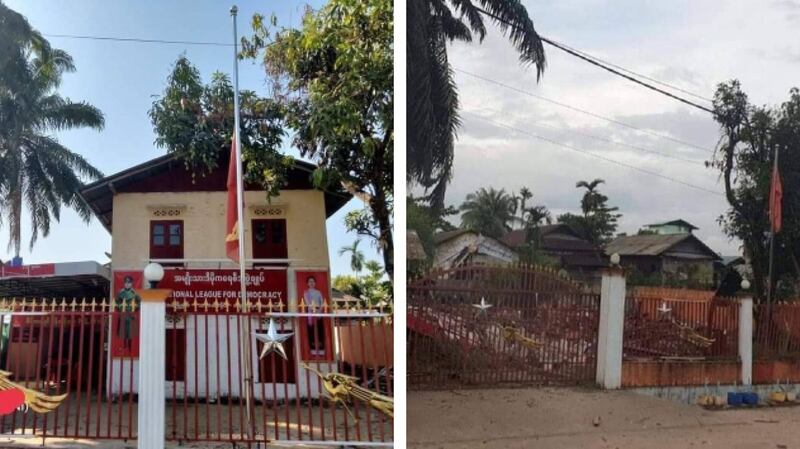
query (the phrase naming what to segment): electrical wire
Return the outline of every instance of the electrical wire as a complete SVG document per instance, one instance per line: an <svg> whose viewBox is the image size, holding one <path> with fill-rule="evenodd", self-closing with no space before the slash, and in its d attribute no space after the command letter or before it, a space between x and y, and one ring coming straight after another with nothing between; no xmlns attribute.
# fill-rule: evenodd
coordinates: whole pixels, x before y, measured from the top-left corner
<svg viewBox="0 0 800 449"><path fill-rule="evenodd" d="M705 161L695 159L691 159L660 152L647 148L622 142L616 141L612 139L594 134L586 133L567 128L562 128L552 125L540 122L533 121L526 118L526 123L532 123L534 126L553 129L559 131L566 131L570 133L582 136L614 145L625 147L659 156L706 167L705 166ZM485 111L498 115L502 114L502 111L492 110L485 108L481 108Z"/></svg>
<svg viewBox="0 0 800 449"><path fill-rule="evenodd" d="M466 114L500 127L532 137L569 150L575 152L628 168L648 175L653 176L688 187L716 195L725 196L722 192L717 191L656 172L639 167L635 165L624 162L604 156L547 138L497 121L469 112L463 112Z"/></svg>
<svg viewBox="0 0 800 449"><path fill-rule="evenodd" d="M674 99L685 104L713 114L713 110L676 95L627 75L590 57L584 55L543 36L539 35L539 38L544 42L574 56L587 62L644 87ZM511 27L516 27L514 24L496 15L480 8L475 8L480 12L497 21L505 24Z"/></svg>
<svg viewBox="0 0 800 449"><path fill-rule="evenodd" d="M47 37L64 38L74 39L95 40L104 41L127 42L141 43L164 44L196 45L234 47L233 43L209 42L174 40L153 39L135 38L129 38L106 36L77 35L71 34L42 34Z"/></svg>
<svg viewBox="0 0 800 449"><path fill-rule="evenodd" d="M517 87L486 77L473 73L457 67L453 67L453 70L467 75L505 88L558 106L564 108L587 115L630 129L686 146L701 150L712 154L715 150L707 148L666 135L645 129L614 119L551 99Z"/></svg>

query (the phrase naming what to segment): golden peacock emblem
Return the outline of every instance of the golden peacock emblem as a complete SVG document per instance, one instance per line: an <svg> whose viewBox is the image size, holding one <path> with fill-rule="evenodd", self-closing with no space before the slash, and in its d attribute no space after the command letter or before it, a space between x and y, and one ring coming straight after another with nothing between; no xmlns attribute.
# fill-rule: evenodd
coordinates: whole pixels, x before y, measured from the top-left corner
<svg viewBox="0 0 800 449"><path fill-rule="evenodd" d="M0 370L0 391L15 390L21 391L24 396L24 401L18 405L25 410L30 409L37 413L47 413L52 411L59 407L59 406L67 396L66 394L55 396L51 396L35 390L24 387L10 380L12 373L7 371Z"/></svg>
<svg viewBox="0 0 800 449"><path fill-rule="evenodd" d="M389 417L393 419L393 398L388 396L377 393L358 385L356 377L345 375L340 373L332 372L324 374L304 363L304 367L319 376L322 381L323 386L329 398L334 404L341 403L354 420L358 420L347 405L354 398L364 402Z"/></svg>

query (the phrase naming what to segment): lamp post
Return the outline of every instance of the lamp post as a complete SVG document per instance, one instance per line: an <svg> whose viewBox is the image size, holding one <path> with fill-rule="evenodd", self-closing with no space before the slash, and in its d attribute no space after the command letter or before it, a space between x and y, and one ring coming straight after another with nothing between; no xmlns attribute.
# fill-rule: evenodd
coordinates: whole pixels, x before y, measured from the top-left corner
<svg viewBox="0 0 800 449"><path fill-rule="evenodd" d="M144 269L144 277L150 288L142 291L140 295L142 302L140 312L140 348L139 367L138 438L137 445L138 449L163 449L165 437L165 355L166 325L165 319L166 311L165 300L171 294L171 290L159 289L155 288L164 276L164 269L160 264L151 262Z"/></svg>
<svg viewBox="0 0 800 449"><path fill-rule="evenodd" d="M143 274L145 279L148 283L148 288L154 289L157 285L164 277L164 270L163 266L159 264L154 262L150 262L145 266Z"/></svg>

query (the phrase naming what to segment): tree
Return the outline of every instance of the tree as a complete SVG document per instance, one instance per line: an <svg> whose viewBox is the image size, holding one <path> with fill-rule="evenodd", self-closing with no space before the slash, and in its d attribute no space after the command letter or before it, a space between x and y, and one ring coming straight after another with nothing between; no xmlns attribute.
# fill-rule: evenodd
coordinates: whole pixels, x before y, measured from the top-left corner
<svg viewBox="0 0 800 449"><path fill-rule="evenodd" d="M525 228L537 227L542 224L550 224L552 220L550 211L543 205L537 205L523 210L523 223Z"/></svg>
<svg viewBox="0 0 800 449"><path fill-rule="evenodd" d="M243 54L248 57L261 57L268 75L272 78L277 100L285 112L286 125L293 130L293 142L303 156L313 159L319 166L313 175L314 184L321 188L339 184L366 204L366 210L349 215L346 223L350 229L373 239L382 254L385 268L391 279L393 268L392 210L393 206L393 9L391 0L332 0L317 11L307 10L300 29L282 29L272 33L260 14L253 17L254 36L243 40Z"/></svg>
<svg viewBox="0 0 800 449"><path fill-rule="evenodd" d="M376 261L370 260L363 263L368 273L364 276L357 279L353 276L346 275L336 276L333 281L333 287L344 293L359 299L363 305L372 306L383 305L392 303L392 286L390 282L384 278L384 268Z"/></svg>
<svg viewBox="0 0 800 449"><path fill-rule="evenodd" d="M233 87L228 76L220 72L213 73L209 84L204 85L199 72L185 56L180 56L176 61L168 78L165 90L153 103L149 113L156 135L155 144L180 157L194 176L202 176L218 167L220 157L229 155L234 131ZM279 150L284 134L282 126L282 113L280 105L270 99L259 97L252 91L244 90L240 92L240 134L244 176L246 181L261 185L269 197L277 195L286 182L286 176L295 161L292 157L281 154Z"/></svg>
<svg viewBox="0 0 800 449"><path fill-rule="evenodd" d="M607 205L608 197L599 192L598 187L606 181L598 178L591 181L580 181L576 183L576 188L582 188L586 189L581 200L581 207L582 215L578 216L570 213L564 214L558 217L558 222L569 225L584 238L597 245L603 245L612 239L617 228L617 222L621 215L617 213L619 207L611 207Z"/></svg>
<svg viewBox="0 0 800 449"><path fill-rule="evenodd" d="M710 166L718 170L724 182L729 209L718 219L728 237L741 239L753 273L752 285L756 299L764 301L768 287L769 242L770 226L767 212L772 168L776 151L780 151L779 166L783 187L782 212L782 229L775 236L775 247L773 285L776 299L798 295L798 280L800 276L800 249L795 243L800 237L800 221L796 212L800 206L800 91L795 87L789 91L789 99L777 107L751 105L739 82L734 80L719 85L714 97L714 117L721 127L721 138Z"/></svg>
<svg viewBox="0 0 800 449"><path fill-rule="evenodd" d="M429 258L435 254L435 249L434 236L437 232L454 230L456 228L447 219L447 217L458 213L457 209L451 206L443 209L438 209L431 207L418 198L409 196L406 200L406 213L407 229L415 230L420 238L424 249Z"/></svg>
<svg viewBox="0 0 800 449"><path fill-rule="evenodd" d="M522 187L519 192L519 201L520 205L519 209L520 213L520 223L525 227L526 202L531 199L532 199L533 195L531 191L526 187Z"/></svg>
<svg viewBox="0 0 800 449"><path fill-rule="evenodd" d="M345 246L341 248L338 253L340 257L350 252L350 266L352 270L356 273L356 279L363 268L365 260L364 254L358 248L360 243L360 239L356 239L351 246Z"/></svg>
<svg viewBox="0 0 800 449"><path fill-rule="evenodd" d="M338 275L333 278L332 284L333 288L341 292L346 294L355 296L354 292L357 287L358 282L358 278L353 275Z"/></svg>
<svg viewBox="0 0 800 449"><path fill-rule="evenodd" d="M408 0L407 5L407 115L408 143L407 147L408 181L420 185L429 195L430 205L439 208L443 207L446 187L452 176L452 165L454 158L454 143L460 122L458 115L459 102L452 67L448 59L447 44L453 41L470 42L475 38L482 42L486 34L486 17L510 40L520 55L522 65L535 65L538 80L545 68L545 55L541 40L525 7L520 0Z"/></svg>
<svg viewBox="0 0 800 449"><path fill-rule="evenodd" d="M365 263L365 267L368 273L361 280L359 284L360 295L359 296L368 306L384 306L392 303L392 284L384 276L384 271L379 262L370 260Z"/></svg>
<svg viewBox="0 0 800 449"><path fill-rule="evenodd" d="M104 125L104 117L98 109L86 102L74 102L59 95L57 91L64 73L76 71L72 59L65 51L51 48L38 32L32 29L23 17L0 4L0 32L3 36L2 46L5 65L0 66L0 224L5 220L10 228L9 248L18 257L20 252L23 206L29 210L31 233L30 246L31 250L40 235L47 237L53 220L59 221L62 205L74 209L87 224L92 216L90 208L83 202L78 193L85 180L99 179L103 174L81 156L62 145L52 134L58 131L86 127L101 130Z"/></svg>
<svg viewBox="0 0 800 449"><path fill-rule="evenodd" d="M512 229L511 224L514 220L514 206L512 198L502 189L498 191L491 187L488 189L482 188L475 192L467 195L465 200L460 207L462 224L463 228L469 229L490 237L499 238Z"/></svg>

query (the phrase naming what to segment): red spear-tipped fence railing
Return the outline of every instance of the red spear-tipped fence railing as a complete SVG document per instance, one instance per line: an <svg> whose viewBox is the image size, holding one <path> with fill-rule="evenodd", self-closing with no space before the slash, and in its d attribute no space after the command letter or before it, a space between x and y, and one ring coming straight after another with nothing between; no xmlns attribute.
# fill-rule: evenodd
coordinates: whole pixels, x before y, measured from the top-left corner
<svg viewBox="0 0 800 449"><path fill-rule="evenodd" d="M738 341L739 301L735 298L724 298L682 297L674 292L668 295L656 294L649 296L639 296L631 295L626 298L623 343L624 358L629 359L738 359Z"/></svg>
<svg viewBox="0 0 800 449"><path fill-rule="evenodd" d="M501 387L515 384L538 385L564 385L589 383L594 380L597 350L597 333L600 300L599 295L583 293L578 285L547 268L521 266L468 266L436 271L410 284L407 290L407 326L408 382L410 389L427 389L481 387ZM491 307L482 309L478 307L482 300Z"/></svg>
<svg viewBox="0 0 800 449"><path fill-rule="evenodd" d="M345 405L332 402L321 378L313 371L300 368L301 362L324 374L332 371L352 376L352 383L368 394L393 397L393 360L391 311L376 307L339 308L325 306L313 311L302 303L292 311L281 303L255 303L246 314L239 304L200 301L168 304L166 338L166 439L175 441L260 442L330 442L334 444L392 444L392 417L351 396ZM116 321L125 314L136 314L136 310L121 310L106 300L0 300L0 368L11 373L10 381L48 395L68 395L56 410L46 414L20 410L0 418L0 435L82 439L136 439L137 430L138 361L134 350L118 350ZM253 342L253 382L244 382L244 367L238 335L265 332L270 320L274 320L280 333L294 333L285 343L288 361L271 353L259 359L262 346ZM252 414L249 421L242 388L252 388Z"/></svg>
<svg viewBox="0 0 800 449"><path fill-rule="evenodd" d="M782 302L773 304L771 308L764 304L754 304L754 358L758 360L800 360L800 302Z"/></svg>

